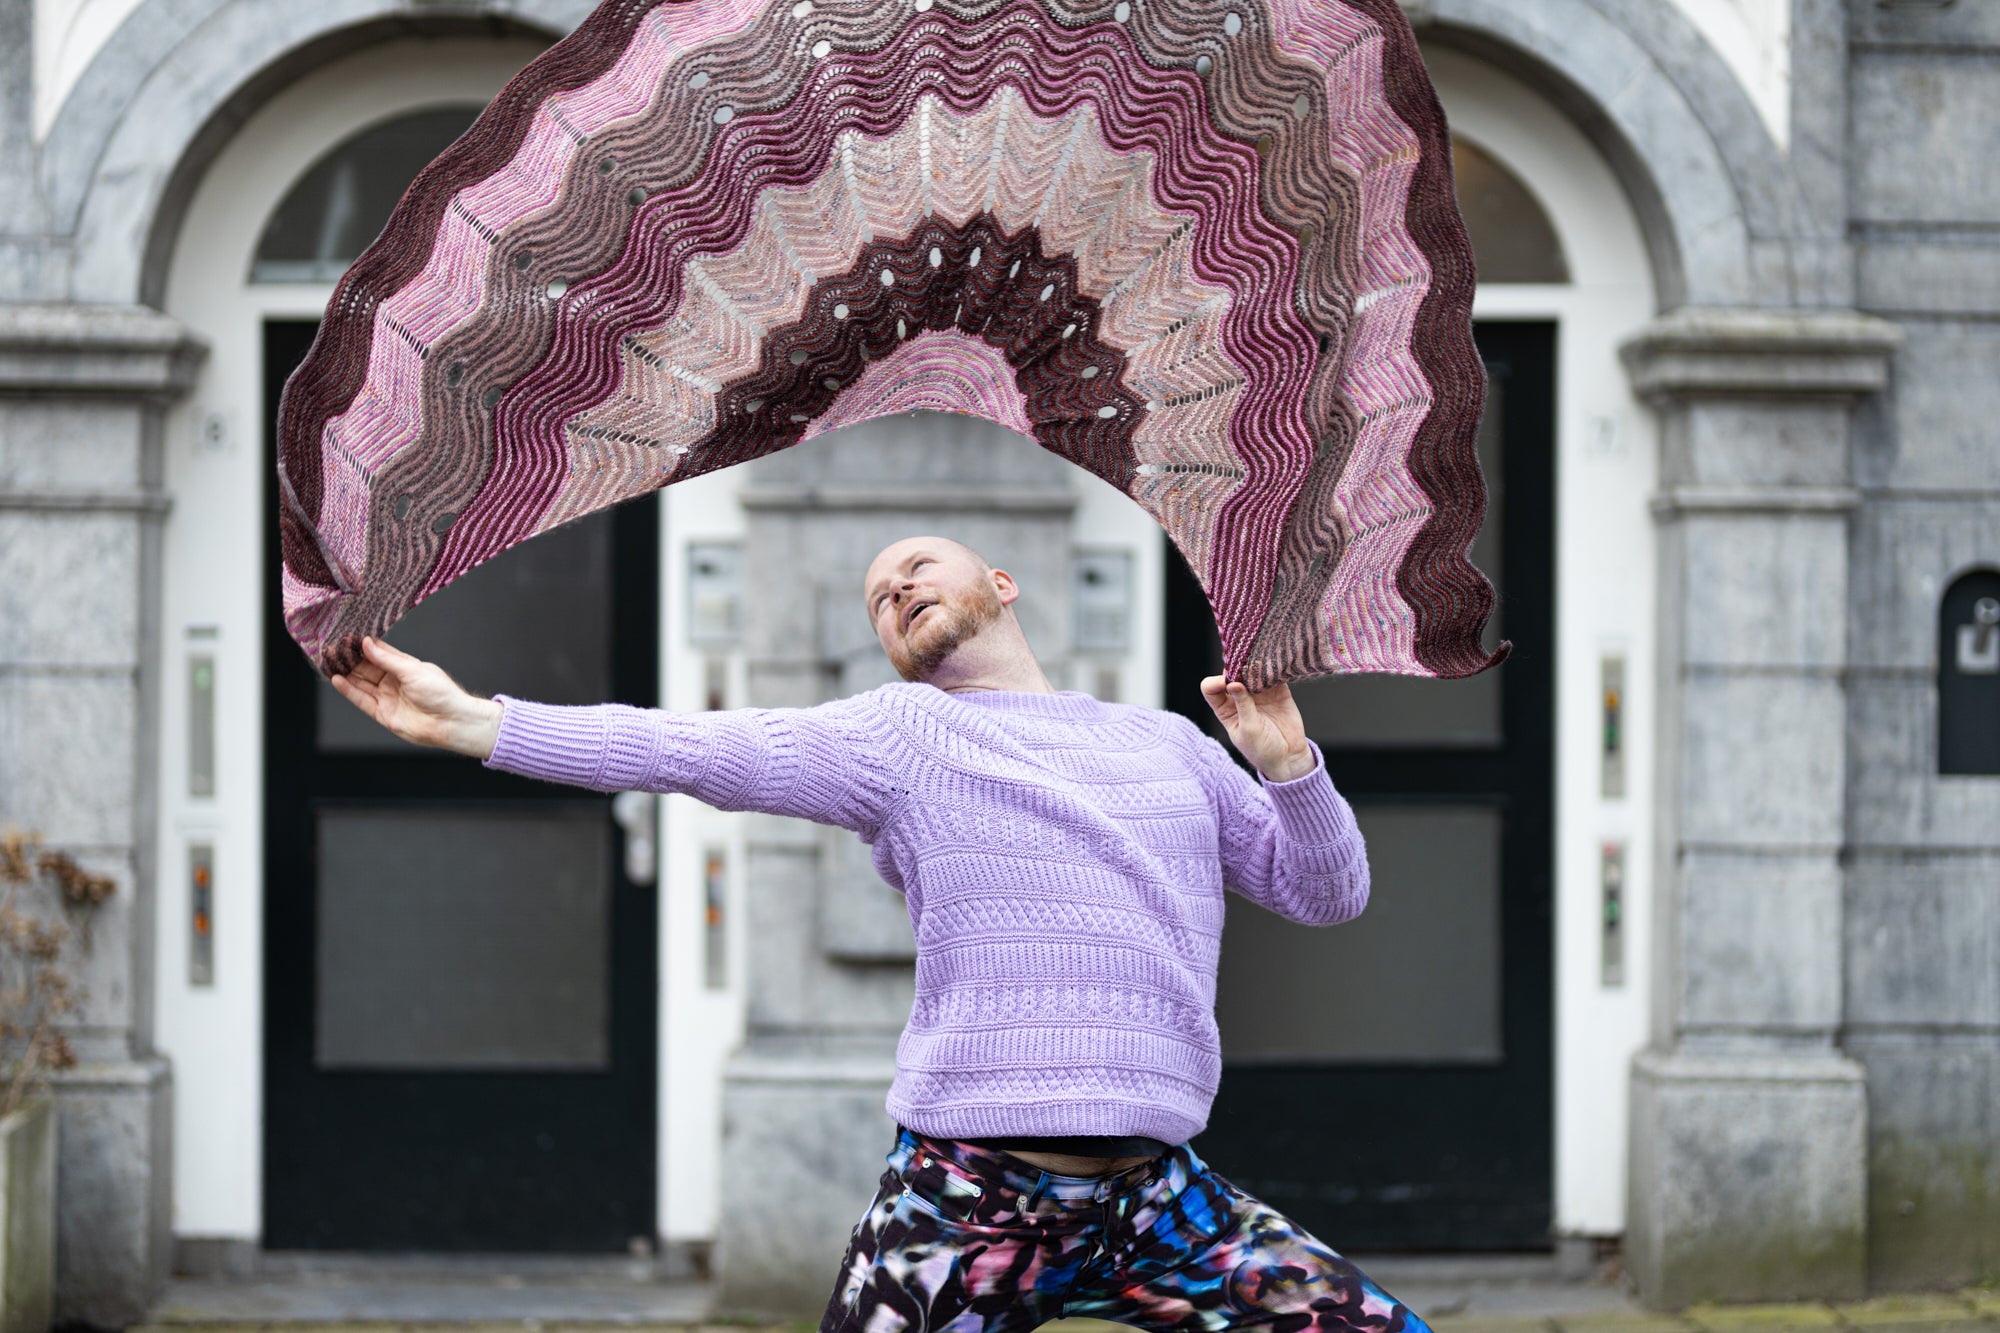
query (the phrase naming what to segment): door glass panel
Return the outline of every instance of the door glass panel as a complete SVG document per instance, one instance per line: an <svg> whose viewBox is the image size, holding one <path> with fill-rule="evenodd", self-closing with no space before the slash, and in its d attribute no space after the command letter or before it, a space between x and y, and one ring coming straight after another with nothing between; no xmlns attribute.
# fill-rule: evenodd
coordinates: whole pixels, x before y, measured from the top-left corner
<svg viewBox="0 0 2000 1333"><path fill-rule="evenodd" d="M1478 280L1485 283L1567 283L1570 278L1560 240L1547 213L1524 183L1494 157L1465 139L1453 136L1453 161L1456 195L1474 251Z"/></svg>
<svg viewBox="0 0 2000 1333"><path fill-rule="evenodd" d="M1468 679L1450 681L1393 675L1359 675L1328 677L1294 684L1293 691L1308 734L1327 747L1388 745L1485 746L1501 743L1501 672L1489 671ZM1501 559L1504 515L1502 422L1506 380L1496 375L1490 381L1478 438L1479 454L1488 489L1487 515L1471 548L1472 562L1493 581L1498 597L1485 642L1490 650L1503 639L1504 575Z"/></svg>
<svg viewBox="0 0 2000 1333"><path fill-rule="evenodd" d="M1355 811L1367 843L1372 879L1370 903L1360 918L1334 928L1299 926L1230 894L1218 983L1217 1016L1225 1060L1235 1064L1352 1062L1489 1063L1500 1060L1500 813L1489 807L1434 805L1362 805Z"/></svg>
<svg viewBox="0 0 2000 1333"><path fill-rule="evenodd" d="M413 1069L602 1070L608 1066L608 919L611 873L606 815L596 810L538 808L487 812L325 810L318 816L317 1063L321 1068Z"/></svg>
<svg viewBox="0 0 2000 1333"><path fill-rule="evenodd" d="M421 603L393 627L387 638L399 649L441 665L470 690L485 693L497 690L547 704L596 704L611 697L612 600L611 596L612 512L601 511L507 551L453 583L446 594ZM321 680L318 703L318 740L322 752L375 752L413 749L372 722Z"/></svg>
<svg viewBox="0 0 2000 1333"><path fill-rule="evenodd" d="M257 249L251 275L254 282L333 282L381 231L415 176L468 128L481 110L478 106L433 108L406 115L356 134L315 163L291 189L267 223Z"/></svg>

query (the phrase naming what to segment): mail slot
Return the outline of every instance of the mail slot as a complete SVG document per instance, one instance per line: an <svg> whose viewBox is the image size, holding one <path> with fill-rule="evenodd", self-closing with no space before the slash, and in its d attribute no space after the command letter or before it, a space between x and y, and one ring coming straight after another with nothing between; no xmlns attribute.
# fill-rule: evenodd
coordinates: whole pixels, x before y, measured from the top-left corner
<svg viewBox="0 0 2000 1333"><path fill-rule="evenodd" d="M2000 775L2000 570L1983 570L1969 573L1951 583L1941 605L1939 655L1939 772L1948 775Z"/></svg>

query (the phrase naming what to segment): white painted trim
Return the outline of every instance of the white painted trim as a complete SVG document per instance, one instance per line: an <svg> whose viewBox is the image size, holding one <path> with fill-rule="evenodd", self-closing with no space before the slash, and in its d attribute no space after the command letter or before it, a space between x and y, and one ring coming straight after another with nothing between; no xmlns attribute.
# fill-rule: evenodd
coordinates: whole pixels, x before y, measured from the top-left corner
<svg viewBox="0 0 2000 1333"><path fill-rule="evenodd" d="M1791 97L1790 30L1792 0L1674 0L1737 77L1779 149L1790 150Z"/></svg>
<svg viewBox="0 0 2000 1333"><path fill-rule="evenodd" d="M46 136L61 105L89 63L114 30L140 4L142 0L34 0L34 136L38 143Z"/></svg>
<svg viewBox="0 0 2000 1333"><path fill-rule="evenodd" d="M1522 180L1547 209L1569 260L1571 285L1484 286L1476 295L1476 319L1553 319L1558 325L1556 448L1557 606L1555 899L1556 903L1556 1230L1564 1234L1614 1234L1623 1231L1629 1059L1646 1041L1650 989L1656 604L1654 526L1646 504L1655 487L1657 448L1655 420L1631 394L1616 348L1656 309L1650 266L1639 223L1611 171L1580 131L1528 87L1463 53L1433 49L1425 54L1454 130L1493 154ZM1626 796L1612 801L1599 795L1599 662L1606 651L1626 656ZM1607 839L1625 842L1625 982L1606 990L1599 981L1599 854Z"/></svg>
<svg viewBox="0 0 2000 1333"><path fill-rule="evenodd" d="M690 797L674 795L664 798L661 887L660 1052L660 1232L667 1242L710 1241L719 1233L721 1208L722 1087L725 1062L743 1040L747 1011L744 978L749 959L742 815L713 810ZM707 653L689 646L687 552L692 542L741 540L747 524L737 497L744 476L740 469L726 469L675 485L662 493L661 706L678 712L704 708ZM726 986L712 990L706 986L704 868L709 848L722 848L728 869L725 904ZM742 705L746 672L741 652L724 652L725 706Z"/></svg>

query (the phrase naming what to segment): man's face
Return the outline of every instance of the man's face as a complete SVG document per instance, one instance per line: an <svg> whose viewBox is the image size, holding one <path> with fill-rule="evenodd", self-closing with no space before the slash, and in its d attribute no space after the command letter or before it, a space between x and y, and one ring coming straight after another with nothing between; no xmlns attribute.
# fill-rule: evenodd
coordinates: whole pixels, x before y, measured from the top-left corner
<svg viewBox="0 0 2000 1333"><path fill-rule="evenodd" d="M866 575L864 588L870 620L891 663L906 681L925 681L954 650L1004 614L997 573L975 553L953 541L939 538L913 538L893 544L874 559Z"/></svg>

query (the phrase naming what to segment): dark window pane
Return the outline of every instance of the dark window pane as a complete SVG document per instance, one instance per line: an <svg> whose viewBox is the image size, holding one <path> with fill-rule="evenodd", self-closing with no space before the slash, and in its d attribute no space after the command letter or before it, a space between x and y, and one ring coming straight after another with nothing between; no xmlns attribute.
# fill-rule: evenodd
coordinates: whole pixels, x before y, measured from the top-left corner
<svg viewBox="0 0 2000 1333"><path fill-rule="evenodd" d="M1517 177L1489 154L1463 139L1453 138L1453 157L1458 201L1474 248L1480 283L1568 283L1570 275L1557 233L1541 205Z"/></svg>
<svg viewBox="0 0 2000 1333"><path fill-rule="evenodd" d="M388 639L401 650L441 665L466 687L480 693L504 692L541 703L595 705L612 697L612 511L602 511L525 542L478 567L415 609L389 631ZM319 682L318 739L323 752L374 752L410 749L341 698L327 682Z"/></svg>
<svg viewBox="0 0 2000 1333"><path fill-rule="evenodd" d="M322 1068L601 1070L608 1063L608 819L598 810L539 810L528 812L327 811L318 816L317 1063Z"/></svg>
<svg viewBox="0 0 2000 1333"><path fill-rule="evenodd" d="M468 128L481 108L470 106L432 109L403 116L358 133L319 160L291 189L265 226L250 276L254 282L332 282L376 238L416 174Z"/></svg>
<svg viewBox="0 0 2000 1333"><path fill-rule="evenodd" d="M1218 982L1217 1015L1225 1061L1232 1063L1490 1063L1500 1060L1500 814L1486 807L1361 805L1356 814L1367 841L1373 884L1369 907L1356 921L1327 929L1296 925L1230 894Z"/></svg>

